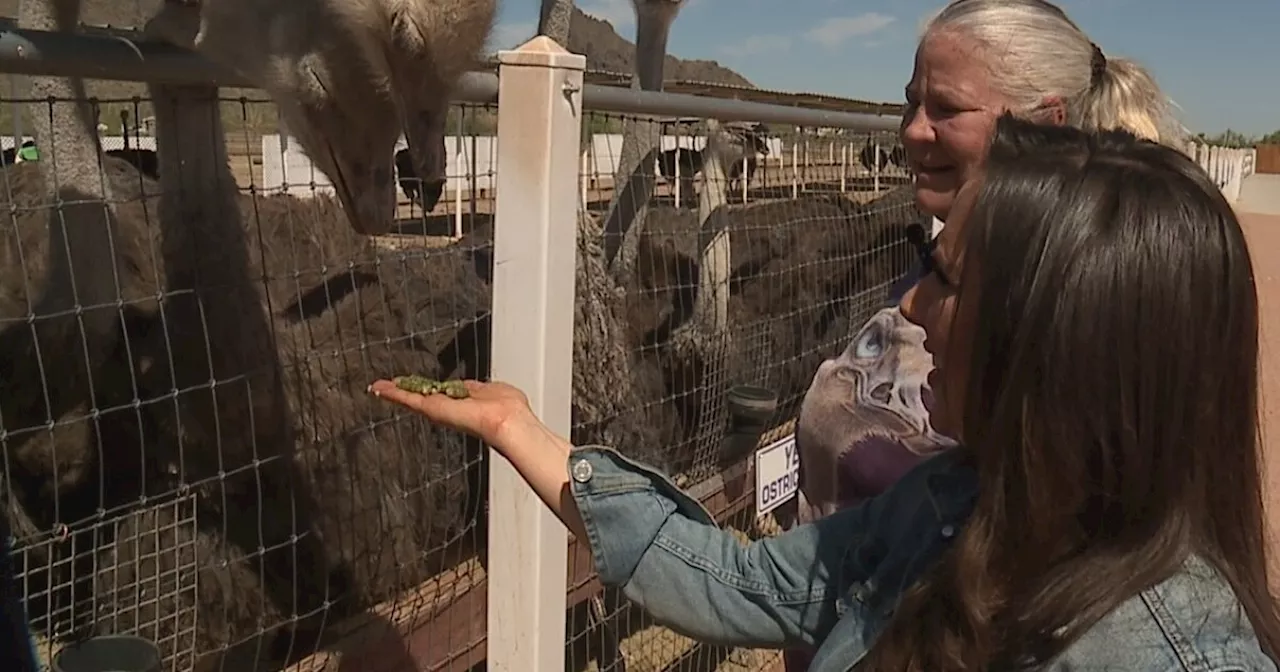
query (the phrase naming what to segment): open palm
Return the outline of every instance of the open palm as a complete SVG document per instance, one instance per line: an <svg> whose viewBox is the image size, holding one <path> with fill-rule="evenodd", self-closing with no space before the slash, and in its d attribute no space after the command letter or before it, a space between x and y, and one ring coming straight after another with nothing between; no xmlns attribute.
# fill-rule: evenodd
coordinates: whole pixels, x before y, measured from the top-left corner
<svg viewBox="0 0 1280 672"><path fill-rule="evenodd" d="M491 445L496 444L503 428L511 425L513 420L532 419L533 415L526 395L514 386L500 382L463 381L469 393L467 398L455 399L443 394L424 395L399 389L392 381L383 379L375 381L368 390L377 397L396 403L422 414L431 421L472 435Z"/></svg>

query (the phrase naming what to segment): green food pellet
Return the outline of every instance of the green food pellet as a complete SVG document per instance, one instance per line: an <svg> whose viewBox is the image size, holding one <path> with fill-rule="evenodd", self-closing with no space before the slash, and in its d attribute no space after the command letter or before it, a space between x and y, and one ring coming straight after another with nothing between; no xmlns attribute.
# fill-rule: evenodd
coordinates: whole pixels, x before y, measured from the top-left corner
<svg viewBox="0 0 1280 672"><path fill-rule="evenodd" d="M400 389L424 395L440 393L455 399L467 398L470 394L461 380L442 381L415 375L393 377L393 383Z"/></svg>

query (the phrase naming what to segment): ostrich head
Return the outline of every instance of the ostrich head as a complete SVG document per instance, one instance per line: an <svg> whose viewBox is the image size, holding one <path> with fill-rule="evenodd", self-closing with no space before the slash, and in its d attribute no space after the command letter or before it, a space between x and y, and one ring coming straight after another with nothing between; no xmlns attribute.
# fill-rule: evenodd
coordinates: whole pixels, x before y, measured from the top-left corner
<svg viewBox="0 0 1280 672"><path fill-rule="evenodd" d="M661 90L666 50L670 28L683 4L684 0L633 0L637 18L635 72L638 77L641 90Z"/></svg>
<svg viewBox="0 0 1280 672"><path fill-rule="evenodd" d="M194 49L226 67L244 74L269 93L290 133L314 165L330 179L353 230L366 235L388 231L394 220L395 196L391 157L399 134L395 108L388 95L358 62L365 26L330 14L322 21L300 22L297 13L315 8L283 4L262 16L257 6L244 6L245 0L170 0L145 24L145 34L185 48ZM246 15L255 22L246 26Z"/></svg>
<svg viewBox="0 0 1280 672"><path fill-rule="evenodd" d="M763 123L757 123L752 130L752 137L756 146L757 152L764 156L769 156L771 151L769 144L770 132L768 127Z"/></svg>
<svg viewBox="0 0 1280 672"><path fill-rule="evenodd" d="M497 0L323 0L341 34L330 40L311 39L307 44L318 51L305 70L281 98L294 98L296 104L288 112L300 118L299 142L332 179L356 230L362 233L382 233L392 224L395 199L392 165L395 144L402 129L424 194L439 194L445 182L446 155L445 134L451 95L462 75L480 66L480 57L494 24ZM325 86L319 73L308 83L306 74L326 71L333 77L334 87Z"/></svg>
<svg viewBox="0 0 1280 672"><path fill-rule="evenodd" d="M447 118L452 93L461 77L469 71L478 68L485 43L493 29L496 13L496 0L384 0L388 6L388 40L384 53L385 76L390 85L392 102L400 118L415 170L421 180L423 193L439 195L445 183Z"/></svg>
<svg viewBox="0 0 1280 672"><path fill-rule="evenodd" d="M394 148L400 134L396 119L396 109L387 95L368 82L346 77L346 73L331 67L331 60L312 54L299 60L296 68L282 75L265 87L273 98L290 133L316 167L328 177L353 229L360 234L373 235L386 232L394 224L396 199L392 165Z"/></svg>
<svg viewBox="0 0 1280 672"><path fill-rule="evenodd" d="M362 235L384 233L394 224L395 196L393 157L396 141L403 130L426 193L443 186L445 163L445 124L451 93L461 75L476 66L494 20L496 0L295 0L265 3L260 0L168 0L147 28L150 33L182 47L193 48L224 66L240 72L270 94L291 134L318 169L329 177L353 228Z"/></svg>

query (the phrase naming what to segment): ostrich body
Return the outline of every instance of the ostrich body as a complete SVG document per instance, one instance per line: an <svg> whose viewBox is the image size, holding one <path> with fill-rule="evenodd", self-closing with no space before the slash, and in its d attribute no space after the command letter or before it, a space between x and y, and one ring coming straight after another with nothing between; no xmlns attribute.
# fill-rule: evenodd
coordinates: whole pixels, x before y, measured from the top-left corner
<svg viewBox="0 0 1280 672"><path fill-rule="evenodd" d="M890 164L894 165L900 168L906 168L906 158L905 151L901 144L895 144L890 148L878 147L873 139L869 139L859 153L859 160L866 169L873 172L882 171Z"/></svg>
<svg viewBox="0 0 1280 672"><path fill-rule="evenodd" d="M104 153L108 156L112 156L127 161L145 175L154 180L159 180L158 165L158 157L157 152L137 147L130 147L130 137L127 116L121 113L123 148L118 150L109 150Z"/></svg>
<svg viewBox="0 0 1280 672"><path fill-rule="evenodd" d="M283 3L258 0L200 0L196 2L167 2L161 11L158 31L167 41L193 49L240 74L270 93L287 125L311 160L329 177L355 231L366 234L385 233L393 224L395 203L392 154L402 128L417 172L425 184L443 183L446 157L445 128L450 96L460 77L476 66L493 25L497 0L292 0ZM189 30L194 14L196 30Z"/></svg>

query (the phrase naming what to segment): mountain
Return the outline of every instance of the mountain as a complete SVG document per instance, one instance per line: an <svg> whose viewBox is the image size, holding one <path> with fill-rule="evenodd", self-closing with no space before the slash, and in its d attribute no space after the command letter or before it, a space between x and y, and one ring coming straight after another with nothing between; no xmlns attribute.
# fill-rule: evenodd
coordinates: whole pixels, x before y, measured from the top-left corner
<svg viewBox="0 0 1280 672"><path fill-rule="evenodd" d="M586 55L588 70L627 74L631 74L634 51L634 43L620 36L609 22L591 16L575 7L570 27L570 51ZM754 88L753 84L740 74L713 61L703 60L684 60L668 54L665 64L664 79L672 80L734 85Z"/></svg>

